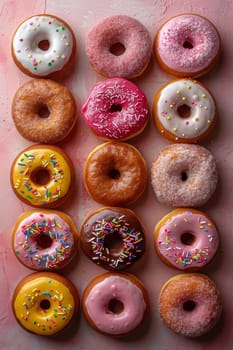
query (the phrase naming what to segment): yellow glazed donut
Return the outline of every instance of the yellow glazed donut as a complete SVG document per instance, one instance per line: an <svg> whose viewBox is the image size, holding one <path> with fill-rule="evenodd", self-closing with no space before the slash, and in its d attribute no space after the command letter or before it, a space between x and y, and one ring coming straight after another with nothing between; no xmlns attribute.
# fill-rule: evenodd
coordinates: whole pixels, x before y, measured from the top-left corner
<svg viewBox="0 0 233 350"><path fill-rule="evenodd" d="M54 208L61 204L65 201L70 190L73 181L74 173L72 162L64 152L59 148L54 146L36 145L23 150L16 158L13 163L11 170L11 182L13 190L18 197L27 204L37 207L45 207Z"/></svg>
<svg viewBox="0 0 233 350"><path fill-rule="evenodd" d="M29 275L18 283L14 292L12 303L13 312L20 325L27 330L33 333L41 335L54 335L65 329L73 320L77 313L79 305L79 297L76 289L72 282L64 277L54 273L48 272L37 272Z"/></svg>

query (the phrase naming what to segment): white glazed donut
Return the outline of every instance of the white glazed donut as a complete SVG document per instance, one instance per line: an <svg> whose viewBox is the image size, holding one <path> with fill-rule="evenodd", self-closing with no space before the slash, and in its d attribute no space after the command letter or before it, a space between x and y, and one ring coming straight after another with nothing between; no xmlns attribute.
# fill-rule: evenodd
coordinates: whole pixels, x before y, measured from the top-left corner
<svg viewBox="0 0 233 350"><path fill-rule="evenodd" d="M13 37L12 44L12 52L13 58L16 64L24 73L34 77L47 77L54 73L64 70L70 62L75 50L75 40L74 35L70 27L62 20L54 16L48 15L37 15L29 18L19 25Z"/></svg>
<svg viewBox="0 0 233 350"><path fill-rule="evenodd" d="M154 100L153 111L154 120L157 128L163 136L174 142L187 142L191 143L199 141L207 136L215 125L216 117L216 107L214 99L208 90L203 85L196 81L188 79L179 79L171 82L162 87L157 93Z"/></svg>

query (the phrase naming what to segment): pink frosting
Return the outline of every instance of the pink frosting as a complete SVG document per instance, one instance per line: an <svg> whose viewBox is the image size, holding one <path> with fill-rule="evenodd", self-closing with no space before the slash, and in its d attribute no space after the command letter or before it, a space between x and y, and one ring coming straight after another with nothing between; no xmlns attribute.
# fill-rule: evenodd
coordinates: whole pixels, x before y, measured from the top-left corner
<svg viewBox="0 0 233 350"><path fill-rule="evenodd" d="M127 278L118 276L113 276L107 277L102 281L98 283L92 288L87 297L85 302L86 308L90 318L99 330L104 333L116 335L125 334L130 332L136 328L141 322L144 316L144 313L146 309L146 305L143 294L140 288L137 286ZM122 312L118 314L111 312L108 308L108 304L112 299L118 300L122 303L124 307Z"/></svg>
<svg viewBox="0 0 233 350"><path fill-rule="evenodd" d="M112 78L95 84L86 102L82 107L81 111L86 122L93 130L97 135L103 138L118 140L123 140L132 137L143 129L148 120L148 107L146 97L144 94L136 85L129 81L121 78Z"/></svg>
<svg viewBox="0 0 233 350"><path fill-rule="evenodd" d="M197 15L193 15L182 15L173 18L164 24L159 33L157 39L158 46L157 49L157 53L164 64L174 71L188 73L193 73L205 70L213 61L216 57L219 51L220 45L220 41L219 36L214 26L206 19ZM185 42L189 42L193 46L191 49L183 46Z"/></svg>
<svg viewBox="0 0 233 350"><path fill-rule="evenodd" d="M74 239L69 226L62 218L55 214L48 214L35 212L20 222L14 234L13 243L13 248L15 253L21 262L28 267L37 270L47 270L45 269L53 270L61 268L65 263L65 259L69 262L74 243ZM38 239L41 235L46 236L51 240L51 244L48 248L42 249L38 244Z"/></svg>
<svg viewBox="0 0 233 350"><path fill-rule="evenodd" d="M160 229L157 236L156 247L161 255L173 266L181 270L192 268L201 268L212 260L218 248L219 242L219 237L217 229L213 224L204 214L187 211L182 212L184 213L177 214L171 217ZM191 245L182 244L181 235L185 233L191 233L195 239Z"/></svg>
<svg viewBox="0 0 233 350"><path fill-rule="evenodd" d="M150 60L152 48L152 42L148 30L137 20L128 16L118 15L106 18L95 26L88 34L86 44L86 50L88 58L96 71L107 77L123 77L129 79L138 76L143 72ZM122 54L115 54L111 52L111 47L117 43L122 45L125 50Z"/></svg>

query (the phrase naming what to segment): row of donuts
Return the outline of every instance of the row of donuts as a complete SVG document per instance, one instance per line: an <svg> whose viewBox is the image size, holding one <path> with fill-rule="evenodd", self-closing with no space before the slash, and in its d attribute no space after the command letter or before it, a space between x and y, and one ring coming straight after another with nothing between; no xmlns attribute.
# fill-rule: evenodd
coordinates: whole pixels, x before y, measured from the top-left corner
<svg viewBox="0 0 233 350"><path fill-rule="evenodd" d="M19 133L27 139L33 142L53 144L61 141L70 133L76 122L77 116L74 98L66 87L51 80L34 79L19 87L14 96L12 104L12 118ZM82 107L81 112L84 120L97 137L105 140L116 141L126 141L136 136L144 130L148 122L149 116L149 108L145 94L134 84L126 79L118 78L112 78L95 84L92 88L86 101ZM207 137L215 125L217 115L215 102L213 97L207 89L199 82L188 79L178 79L167 84L156 92L152 110L155 125L161 134L171 141L182 143L195 143Z"/></svg>
<svg viewBox="0 0 233 350"><path fill-rule="evenodd" d="M104 19L91 29L86 38L86 54L94 70L105 77L120 77L131 79L140 75L144 72L150 60L152 51L152 44L149 32L139 21L128 16L118 15ZM220 37L214 25L204 17L194 14L183 14L170 19L156 32L154 43L154 49L157 60L161 67L169 73L179 77L196 77L207 73L214 65L219 57L220 43ZM64 73L74 62L76 46L75 36L70 26L58 17L45 14L30 17L18 26L12 40L12 53L14 61L23 72L34 77L52 77L59 73Z"/></svg>

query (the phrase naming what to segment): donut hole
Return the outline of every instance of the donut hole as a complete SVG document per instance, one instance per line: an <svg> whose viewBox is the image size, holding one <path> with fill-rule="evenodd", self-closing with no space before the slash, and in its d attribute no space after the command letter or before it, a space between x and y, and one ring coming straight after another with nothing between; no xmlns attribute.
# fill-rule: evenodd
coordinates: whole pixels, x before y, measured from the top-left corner
<svg viewBox="0 0 233 350"><path fill-rule="evenodd" d="M118 314L122 313L124 309L124 305L123 304L120 300L116 299L111 299L109 302L107 307L107 311L114 314Z"/></svg>
<svg viewBox="0 0 233 350"><path fill-rule="evenodd" d="M31 175L31 181L35 183L37 185L42 186L48 184L50 180L50 175L49 171L43 168L38 168L33 171Z"/></svg>
<svg viewBox="0 0 233 350"><path fill-rule="evenodd" d="M118 180L119 179L121 175L119 171L117 169L113 168L108 171L108 175L111 179L116 180Z"/></svg>
<svg viewBox="0 0 233 350"><path fill-rule="evenodd" d="M37 244L39 249L45 249L51 247L52 243L52 240L49 235L45 234L44 235L43 233L39 235L36 239Z"/></svg>
<svg viewBox="0 0 233 350"><path fill-rule="evenodd" d="M188 39L186 40L185 40L183 44L183 48L188 49L193 49L193 45L191 41Z"/></svg>
<svg viewBox="0 0 233 350"><path fill-rule="evenodd" d="M188 179L188 176L187 171L182 171L181 174L181 181L184 182Z"/></svg>
<svg viewBox="0 0 233 350"><path fill-rule="evenodd" d="M117 42L112 45L111 46L109 50L111 54L112 53L115 56L119 56L123 54L125 51L126 50L124 45L122 43L118 42Z"/></svg>
<svg viewBox="0 0 233 350"><path fill-rule="evenodd" d="M109 253L114 253L114 251L118 251L117 252L122 249L122 239L120 235L118 233L114 232L107 235L104 240L104 246L106 250L106 248L111 252Z"/></svg>
<svg viewBox="0 0 233 350"><path fill-rule="evenodd" d="M193 234L189 232L186 232L182 234L180 239L181 239L182 244L190 246L193 245L196 239L194 235Z"/></svg>
<svg viewBox="0 0 233 350"><path fill-rule="evenodd" d="M183 305L183 310L189 312L193 311L194 310L196 306L196 302L192 300L188 300L184 302Z"/></svg>
<svg viewBox="0 0 233 350"><path fill-rule="evenodd" d="M177 112L180 118L185 119L190 117L191 113L191 107L185 104L183 104L179 106L178 105Z"/></svg>
<svg viewBox="0 0 233 350"><path fill-rule="evenodd" d="M113 104L112 106L111 104L110 111L111 113L118 112L120 112L122 110L122 106L119 104Z"/></svg>
<svg viewBox="0 0 233 350"><path fill-rule="evenodd" d="M50 44L49 40L45 39L40 41L39 40L38 47L39 49L43 51L47 51L49 49L50 45Z"/></svg>
<svg viewBox="0 0 233 350"><path fill-rule="evenodd" d="M51 305L49 300L45 299L41 300L40 304L40 308L43 310L48 310L49 309Z"/></svg>
<svg viewBox="0 0 233 350"><path fill-rule="evenodd" d="M47 105L43 104L41 105L39 105L37 110L37 114L39 117L40 118L45 119L49 117L50 115L50 111Z"/></svg>

